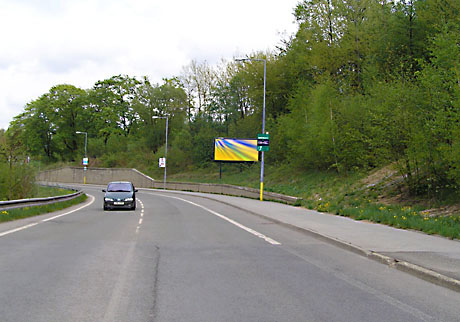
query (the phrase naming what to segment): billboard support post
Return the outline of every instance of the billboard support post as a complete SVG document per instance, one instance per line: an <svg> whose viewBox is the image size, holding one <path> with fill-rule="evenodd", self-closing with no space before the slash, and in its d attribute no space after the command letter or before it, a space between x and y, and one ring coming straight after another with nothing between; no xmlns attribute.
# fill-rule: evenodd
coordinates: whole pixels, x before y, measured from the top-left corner
<svg viewBox="0 0 460 322"><path fill-rule="evenodd" d="M87 132L81 131L77 131L74 133L79 134L85 134L85 152L83 162L84 167L84 171L83 184L86 184L86 172L88 163L87 152Z"/></svg>

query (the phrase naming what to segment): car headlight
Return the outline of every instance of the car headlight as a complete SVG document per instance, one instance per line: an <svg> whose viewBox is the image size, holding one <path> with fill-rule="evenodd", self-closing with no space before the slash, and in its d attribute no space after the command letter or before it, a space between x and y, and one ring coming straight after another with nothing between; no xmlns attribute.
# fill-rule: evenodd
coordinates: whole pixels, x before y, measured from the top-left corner
<svg viewBox="0 0 460 322"><path fill-rule="evenodd" d="M111 198L105 198L105 201L113 201L113 199Z"/></svg>
<svg viewBox="0 0 460 322"><path fill-rule="evenodd" d="M129 197L131 198L126 198L125 201L133 201L133 198Z"/></svg>

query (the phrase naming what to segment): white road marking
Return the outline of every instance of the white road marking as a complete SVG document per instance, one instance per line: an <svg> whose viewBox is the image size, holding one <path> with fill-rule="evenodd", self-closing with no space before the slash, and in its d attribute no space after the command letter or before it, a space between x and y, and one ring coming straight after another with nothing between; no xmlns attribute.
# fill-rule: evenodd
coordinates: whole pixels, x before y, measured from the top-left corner
<svg viewBox="0 0 460 322"><path fill-rule="evenodd" d="M140 203L142 210L141 208L141 212L138 225L136 228L136 234L138 234L141 227L143 221L144 211L144 205L142 201L138 199L136 200Z"/></svg>
<svg viewBox="0 0 460 322"><path fill-rule="evenodd" d="M38 223L34 223L27 225L14 229L0 233L0 237L16 232L32 227L36 225L38 225Z"/></svg>
<svg viewBox="0 0 460 322"><path fill-rule="evenodd" d="M95 199L94 196L90 195L88 195L92 200L86 205L84 205L78 208L63 214L59 215L49 218L42 220L42 222L45 222L50 221L57 218L65 216L77 211L90 205L94 202Z"/></svg>
<svg viewBox="0 0 460 322"><path fill-rule="evenodd" d="M20 227L7 231L0 233L0 237L20 231L37 225L60 217L65 216L81 209L86 207L90 205L94 202L95 198L91 195L87 195L92 199L89 203L82 206L78 208L63 214L42 220L40 221L41 222L33 223Z"/></svg>
<svg viewBox="0 0 460 322"><path fill-rule="evenodd" d="M161 194L161 196L177 199L188 203L201 208L211 213L220 218L225 220L230 223L264 240L273 245L281 245L281 243L273 239L268 237L263 234L256 231L237 222L208 208L199 204L192 202L188 200L177 197L170 196Z"/></svg>

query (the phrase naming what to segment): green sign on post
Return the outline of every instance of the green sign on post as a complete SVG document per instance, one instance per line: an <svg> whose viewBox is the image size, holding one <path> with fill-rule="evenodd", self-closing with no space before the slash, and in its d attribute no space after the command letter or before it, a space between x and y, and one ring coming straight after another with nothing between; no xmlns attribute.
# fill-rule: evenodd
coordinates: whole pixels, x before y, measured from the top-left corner
<svg viewBox="0 0 460 322"><path fill-rule="evenodd" d="M258 134L257 139L257 151L262 151L264 152L269 151L269 134Z"/></svg>

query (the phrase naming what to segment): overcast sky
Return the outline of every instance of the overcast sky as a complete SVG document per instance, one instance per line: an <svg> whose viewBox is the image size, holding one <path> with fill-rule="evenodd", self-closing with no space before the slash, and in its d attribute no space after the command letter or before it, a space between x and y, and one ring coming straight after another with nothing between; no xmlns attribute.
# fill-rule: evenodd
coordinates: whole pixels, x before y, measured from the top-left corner
<svg viewBox="0 0 460 322"><path fill-rule="evenodd" d="M155 82L160 82L163 77L179 76L183 67L193 60L200 62L205 60L212 66L222 59L230 60L234 57L243 56L258 51L274 50L277 45L296 30L292 13L299 0L192 0L61 0L0 0L0 128L6 129L14 117L23 111L25 104L47 92L52 86L65 83L88 89L97 81L121 74L138 77L145 75Z"/></svg>

